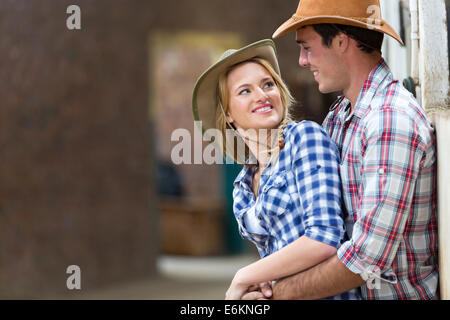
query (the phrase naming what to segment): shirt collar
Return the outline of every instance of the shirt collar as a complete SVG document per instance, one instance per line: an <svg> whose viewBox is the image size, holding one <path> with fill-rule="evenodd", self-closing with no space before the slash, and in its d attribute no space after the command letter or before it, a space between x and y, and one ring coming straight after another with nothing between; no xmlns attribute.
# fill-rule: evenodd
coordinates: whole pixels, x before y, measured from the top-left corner
<svg viewBox="0 0 450 320"><path fill-rule="evenodd" d="M372 101L376 93L381 86L382 88L384 83L387 79L390 83L393 80L391 71L383 58L381 58L378 62L376 66L372 69L362 87L352 114L361 118L367 113L370 107ZM348 105L350 102L347 98L343 98L342 104Z"/></svg>
<svg viewBox="0 0 450 320"><path fill-rule="evenodd" d="M254 170L255 167L245 166L244 165L241 171L236 178L234 182L234 186L238 184L245 188L250 188L251 190L251 183Z"/></svg>
<svg viewBox="0 0 450 320"><path fill-rule="evenodd" d="M252 183L252 179L257 166L243 166L243 168L236 178L234 182L234 185L238 184L242 186L241 187L245 188L249 188L251 190ZM272 164L272 158L270 158L269 162L261 174L261 178L262 180L263 176L268 176L272 174L273 167ZM250 160L247 160L247 163L250 163Z"/></svg>

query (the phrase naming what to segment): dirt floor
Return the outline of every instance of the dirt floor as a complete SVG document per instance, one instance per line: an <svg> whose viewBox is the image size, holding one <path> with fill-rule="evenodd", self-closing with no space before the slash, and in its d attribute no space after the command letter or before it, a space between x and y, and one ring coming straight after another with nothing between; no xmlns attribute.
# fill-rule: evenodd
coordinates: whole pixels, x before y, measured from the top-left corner
<svg viewBox="0 0 450 320"><path fill-rule="evenodd" d="M254 254L241 255L228 257L199 258L177 257L163 256L158 259L158 275L146 279L136 280L124 283L112 285L101 289L85 291L73 291L58 297L47 297L50 299L70 299L103 300L209 300L220 300L224 299L225 293L236 271L240 268L258 259Z"/></svg>

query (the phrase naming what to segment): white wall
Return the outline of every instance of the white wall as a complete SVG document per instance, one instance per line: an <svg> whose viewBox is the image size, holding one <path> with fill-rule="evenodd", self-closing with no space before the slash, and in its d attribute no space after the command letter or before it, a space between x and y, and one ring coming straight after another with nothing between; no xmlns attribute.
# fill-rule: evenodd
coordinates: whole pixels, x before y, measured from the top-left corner
<svg viewBox="0 0 450 320"><path fill-rule="evenodd" d="M409 76L410 70L410 52L409 48L410 42L410 38L409 15L408 17L409 10L405 10L406 14L403 15L406 22L406 46L401 46L396 40L391 37L386 35L383 44L382 52L385 59L390 67L395 78L402 82L405 78ZM382 0L380 1L383 19L389 23L393 27L396 32L400 34L400 3L403 3L406 9L408 9L408 1L396 0Z"/></svg>
<svg viewBox="0 0 450 320"><path fill-rule="evenodd" d="M440 271L441 299L450 299L450 238L448 234L450 230L450 145L448 141L450 134L449 78L448 47L448 42L446 8L444 0L418 0L419 8L419 21L420 45L419 66L422 100L422 104L431 118L436 129L438 156L438 203Z"/></svg>
<svg viewBox="0 0 450 320"><path fill-rule="evenodd" d="M430 117L436 130L438 154L438 214L440 269L440 285L441 299L450 299L450 145L449 141L450 133L449 75L447 22L445 0L381 0L382 14L385 20L389 22L396 31L400 33L400 22L399 5L400 1L407 9L412 1L417 1L419 13L419 26L420 46L418 62L419 76L418 98ZM406 26L406 46L402 47L393 39L387 36L383 50L383 55L393 71L395 77L401 81L411 74L411 36L410 15L404 15Z"/></svg>

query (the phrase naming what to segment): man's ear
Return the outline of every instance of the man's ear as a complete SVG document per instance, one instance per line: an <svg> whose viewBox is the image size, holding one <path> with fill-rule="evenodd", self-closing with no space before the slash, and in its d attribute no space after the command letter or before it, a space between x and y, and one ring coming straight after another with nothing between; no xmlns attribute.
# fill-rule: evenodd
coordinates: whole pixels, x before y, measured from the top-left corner
<svg viewBox="0 0 450 320"><path fill-rule="evenodd" d="M346 51L348 47L350 42L350 38L345 34L343 33L339 33L336 37L339 50L342 53Z"/></svg>

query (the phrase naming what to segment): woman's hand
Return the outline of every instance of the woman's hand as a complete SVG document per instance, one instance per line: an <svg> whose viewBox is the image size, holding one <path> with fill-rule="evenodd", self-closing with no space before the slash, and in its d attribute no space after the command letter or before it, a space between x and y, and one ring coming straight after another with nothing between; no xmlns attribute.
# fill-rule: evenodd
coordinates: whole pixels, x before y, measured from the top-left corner
<svg viewBox="0 0 450 320"><path fill-rule="evenodd" d="M241 285L232 283L226 293L225 300L240 300L242 296L246 293L247 293L248 286L246 285Z"/></svg>
<svg viewBox="0 0 450 320"><path fill-rule="evenodd" d="M249 288L249 284L245 283L241 280L243 277L242 272L240 269L236 274L226 293L225 299L228 300L240 300L245 293L247 293L247 292Z"/></svg>

